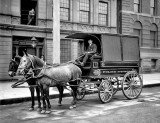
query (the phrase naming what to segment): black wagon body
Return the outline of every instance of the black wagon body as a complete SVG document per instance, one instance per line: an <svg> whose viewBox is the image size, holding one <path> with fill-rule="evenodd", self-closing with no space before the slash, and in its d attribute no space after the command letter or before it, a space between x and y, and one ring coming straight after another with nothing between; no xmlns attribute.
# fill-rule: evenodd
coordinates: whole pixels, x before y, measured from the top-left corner
<svg viewBox="0 0 160 123"><path fill-rule="evenodd" d="M140 94L142 90L143 84L142 79L140 75L141 70L140 61L139 37L130 35L114 34L102 33L104 34L92 33L75 33L68 36L66 37L69 38L76 39L80 39L84 41L84 48L88 45L87 43L88 39L92 39L93 41L97 46L97 53L90 58L82 69L82 83L83 84L79 85L84 87L83 90L88 91L94 91L98 90L98 94L100 99L103 103L108 102L110 101L112 97L117 91L117 90L121 89L124 95L129 99L133 99L137 98ZM84 97L84 93L81 88L81 90L80 99Z"/></svg>

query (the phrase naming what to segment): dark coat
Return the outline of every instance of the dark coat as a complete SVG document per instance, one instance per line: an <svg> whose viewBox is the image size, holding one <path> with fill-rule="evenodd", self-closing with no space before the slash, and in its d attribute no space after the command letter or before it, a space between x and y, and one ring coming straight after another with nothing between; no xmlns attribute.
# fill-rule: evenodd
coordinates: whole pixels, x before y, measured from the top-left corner
<svg viewBox="0 0 160 123"><path fill-rule="evenodd" d="M92 43L91 46L88 46L87 51L91 53L96 53L97 52L97 48L96 44Z"/></svg>

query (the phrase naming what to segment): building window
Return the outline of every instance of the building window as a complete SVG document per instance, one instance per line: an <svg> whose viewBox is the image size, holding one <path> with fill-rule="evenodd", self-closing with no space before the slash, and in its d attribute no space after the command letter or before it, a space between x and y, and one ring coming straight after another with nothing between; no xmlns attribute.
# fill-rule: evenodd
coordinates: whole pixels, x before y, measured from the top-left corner
<svg viewBox="0 0 160 123"><path fill-rule="evenodd" d="M141 0L134 0L134 12L139 13L141 12Z"/></svg>
<svg viewBox="0 0 160 123"><path fill-rule="evenodd" d="M71 48L72 50L71 45L71 40L63 39L61 39L60 44L60 52L61 50L60 55L60 62L63 63L67 62L71 60Z"/></svg>
<svg viewBox="0 0 160 123"><path fill-rule="evenodd" d="M158 32L158 27L154 24L151 25L150 36L150 46L153 47L158 47L158 40L157 42L158 37L158 33L157 30Z"/></svg>
<svg viewBox="0 0 160 123"><path fill-rule="evenodd" d="M90 0L80 0L80 22L89 23L90 9Z"/></svg>
<svg viewBox="0 0 160 123"><path fill-rule="evenodd" d="M65 20L69 21L70 17L70 0L60 0L60 18L61 20Z"/></svg>
<svg viewBox="0 0 160 123"><path fill-rule="evenodd" d="M21 0L21 24L30 25L36 25L37 16L36 16L38 8L37 10L37 0Z"/></svg>
<svg viewBox="0 0 160 123"><path fill-rule="evenodd" d="M108 4L103 2L99 2L99 10L98 19L99 25L108 25Z"/></svg>
<svg viewBox="0 0 160 123"><path fill-rule="evenodd" d="M150 14L152 15L156 15L156 0L150 0Z"/></svg>
<svg viewBox="0 0 160 123"><path fill-rule="evenodd" d="M142 27L141 23L136 21L133 26L133 32L134 30L133 34L137 36L139 36L139 45L142 46L144 45L142 39Z"/></svg>
<svg viewBox="0 0 160 123"><path fill-rule="evenodd" d="M155 31L150 31L150 45L151 47L155 47L156 37L155 39L156 33Z"/></svg>

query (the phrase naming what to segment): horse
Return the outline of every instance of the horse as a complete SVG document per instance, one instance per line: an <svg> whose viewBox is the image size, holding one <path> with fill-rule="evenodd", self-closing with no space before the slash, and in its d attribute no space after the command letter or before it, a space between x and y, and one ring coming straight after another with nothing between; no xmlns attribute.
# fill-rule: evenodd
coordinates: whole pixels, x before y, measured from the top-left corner
<svg viewBox="0 0 160 123"><path fill-rule="evenodd" d="M26 81L30 87L29 88L31 95L31 101L32 101L30 109L29 107L29 111L35 110L34 109L35 102L34 91L36 90L37 97L38 103L38 107L37 111L41 111L41 107L40 96L40 88L38 86L34 87L31 86L36 85L36 79L32 78L28 79L30 76L26 76L24 77L29 80ZM16 72L18 68L21 58L20 56L15 56L15 58L10 61L8 73L10 77L14 77L16 74ZM60 94L59 97L58 106L59 106L63 105L61 104L63 95L63 92L64 90L62 86L57 86L57 88Z"/></svg>
<svg viewBox="0 0 160 123"><path fill-rule="evenodd" d="M38 102L38 106L37 111L40 111L41 109L40 94L40 88L37 86L35 87L29 87L29 88L31 95L31 100L32 102L30 107L29 110L30 111L34 110L35 100L34 92L36 89L37 98ZM10 77L14 77L16 74L16 72L18 68L20 61L21 57L19 56L15 56L15 58L10 61L8 73ZM31 86L36 85L36 82L34 78L31 78L29 79L30 76L26 76L24 77L28 80L25 82L27 82L29 86Z"/></svg>
<svg viewBox="0 0 160 123"><path fill-rule="evenodd" d="M82 73L81 68L77 65L72 62L64 63L53 67L47 67L41 59L33 55L28 54L26 53L21 59L21 61L18 67L17 73L20 74L26 74L30 68L32 68L37 81L37 83L41 89L41 94L43 101L43 107L41 113L50 113L51 111L51 105L49 99L49 87L61 86L66 87L67 84L69 84L71 88L72 92L73 99L69 108L71 109L76 107L77 86L79 82L79 78L81 77ZM46 107L46 103L47 101L47 105Z"/></svg>

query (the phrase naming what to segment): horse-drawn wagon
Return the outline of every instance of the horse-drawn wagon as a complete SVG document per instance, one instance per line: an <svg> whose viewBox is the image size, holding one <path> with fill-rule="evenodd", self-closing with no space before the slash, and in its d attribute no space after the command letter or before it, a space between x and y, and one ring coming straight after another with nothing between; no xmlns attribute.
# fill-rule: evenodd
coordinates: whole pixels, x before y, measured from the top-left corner
<svg viewBox="0 0 160 123"><path fill-rule="evenodd" d="M46 63L36 56L28 54L27 52L24 52L24 56L18 61L12 59L9 67L9 75L14 77L14 73L24 75L24 78L12 85L13 88L17 87L25 82L29 84L28 88L36 87L38 91L37 95L39 96L40 90L43 102L43 110L40 112L42 113L46 112L46 101L47 103L47 109L50 114L51 110L51 105L49 99L49 87L57 87L60 93L59 100L59 105L61 105L62 98L63 92L63 87L70 86L72 90L72 94L73 98L72 105L70 108L76 107L76 99L82 99L85 95L86 91L98 91L99 99L104 103L109 102L112 98L112 97L117 91L120 87L125 96L129 99L134 99L138 97L141 93L143 84L142 79L140 75L140 61L139 38L134 36L115 34L100 34L80 33L76 33L66 37L66 38L79 39L84 40L84 49L87 45L87 41L92 38L93 43L97 46L96 53L90 58L86 62L83 67L79 65L77 61L70 61L66 63L57 65L48 66ZM32 88L31 92L32 100L31 110L35 109L34 108L34 91ZM39 108L41 108L40 98L38 98L39 102Z"/></svg>
<svg viewBox="0 0 160 123"><path fill-rule="evenodd" d="M140 75L141 68L140 65L140 59L139 38L136 36L127 35L113 34L109 34L81 33L76 33L65 37L68 38L75 39L79 39L84 41L84 49L86 45L87 47L87 41L88 39L92 39L95 45L96 43L97 47L97 53L90 58L82 68L82 80L80 84L78 95L78 98L81 99L85 96L85 92L88 91L97 91L98 89L98 93L100 100L104 103L109 102L112 98L112 97L120 87L125 97L129 99L134 99L138 97L141 93L143 84L142 79Z"/></svg>

